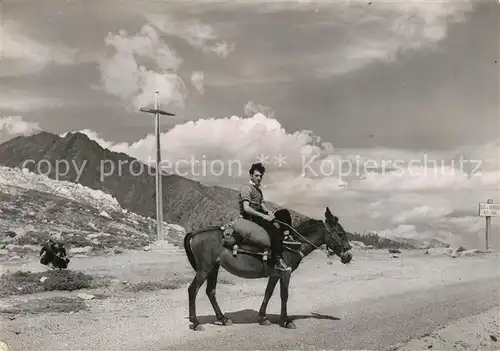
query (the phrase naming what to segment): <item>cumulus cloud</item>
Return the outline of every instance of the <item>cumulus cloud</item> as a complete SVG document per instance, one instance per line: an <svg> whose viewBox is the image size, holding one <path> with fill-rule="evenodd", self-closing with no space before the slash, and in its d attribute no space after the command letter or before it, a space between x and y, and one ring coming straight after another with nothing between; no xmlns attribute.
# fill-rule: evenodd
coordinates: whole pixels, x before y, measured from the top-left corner
<svg viewBox="0 0 500 351"><path fill-rule="evenodd" d="M260 113L256 113L252 118L244 118L236 116L216 119L215 118L201 119L177 125L161 135L162 151L162 157L166 160L188 160L192 158L199 160L232 160L237 161L246 167L257 160L262 153L268 163L275 162L280 154L286 156L282 169L300 169L300 157L296 156L305 153L312 153L321 154L329 151L329 145L313 135L311 131L300 131L288 134L277 120L268 118ZM115 151L125 152L138 159L145 160L154 155L154 136L151 134L140 140L133 143L113 143L105 141L92 131L83 131L103 145Z"/></svg>
<svg viewBox="0 0 500 351"><path fill-rule="evenodd" d="M42 130L39 124L35 122L30 122L26 121L20 116L5 116L0 118L0 144L14 137L22 135L27 136L36 133L40 132Z"/></svg>
<svg viewBox="0 0 500 351"><path fill-rule="evenodd" d="M185 101L189 95L189 91L183 79L177 72L183 60L177 52L160 39L156 30L151 25L144 25L138 34L130 35L122 29L116 34L111 33L105 38L106 45L112 49L113 54L100 62L100 67L102 87L106 92L122 99L128 107L136 110L141 107L152 104L153 98L153 92L158 91L161 104L181 107L185 107Z"/></svg>
<svg viewBox="0 0 500 351"><path fill-rule="evenodd" d="M253 101L249 101L244 107L244 112L245 116L250 117L258 113L260 113L266 116L271 119L275 117L275 112L271 107L257 104Z"/></svg>
<svg viewBox="0 0 500 351"><path fill-rule="evenodd" d="M269 200L312 216L322 218L325 206L329 206L341 219L342 224L349 230L361 232L373 230L392 237L426 239L434 237L444 241L457 243L475 237L482 220L473 216L477 211L477 203L495 195L499 190L500 172L489 165L487 170L479 169L472 176L449 161L458 156L456 152L443 153L439 152L432 155L435 159L442 158L446 166L443 172L434 172L430 162L430 168L412 165L411 160L423 160L421 153L404 150L336 149L331 143L325 142L308 130L297 131L292 133L285 130L278 120L258 112L252 116L202 119L177 125L161 136L163 165L166 172L173 172L206 183L236 188L247 180L249 165L258 160L263 160L268 169L265 180L265 196ZM93 131L83 131L104 147L119 152L124 152L147 163L153 163L155 159L155 146L153 134L132 143L115 143L104 140ZM384 172L372 169L374 163L398 158L403 161L401 170ZM364 171L362 166L359 174L348 174L347 161L373 161ZM486 159L486 154L500 151L489 149L495 144L489 143L490 147L478 146L475 151L470 147L469 153L479 159ZM344 165L341 171L333 172L326 166L321 167L321 162L338 165L343 161ZM304 166L310 159L315 161L310 164L313 172Z"/></svg>

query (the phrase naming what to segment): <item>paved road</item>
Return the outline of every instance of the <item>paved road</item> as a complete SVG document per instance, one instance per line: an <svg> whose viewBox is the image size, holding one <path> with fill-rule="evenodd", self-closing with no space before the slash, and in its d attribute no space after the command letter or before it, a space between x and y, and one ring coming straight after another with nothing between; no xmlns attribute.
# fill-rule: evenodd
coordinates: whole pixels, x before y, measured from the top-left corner
<svg viewBox="0 0 500 351"><path fill-rule="evenodd" d="M221 327L221 332L215 337L203 337L202 331L195 340L171 346L168 348L179 350L198 350L291 349L360 349L385 350L396 344L406 341L446 325L457 319L483 312L499 304L499 280L483 280L470 283L465 283L448 286L441 286L437 288L359 302L351 305L335 306L317 311L321 315L295 316L296 330L287 330L275 325L265 327L256 324L256 312L251 310L228 313L235 323L233 327ZM166 345L143 345L143 349L154 350L166 349ZM278 316L270 315L271 321L276 322Z"/></svg>

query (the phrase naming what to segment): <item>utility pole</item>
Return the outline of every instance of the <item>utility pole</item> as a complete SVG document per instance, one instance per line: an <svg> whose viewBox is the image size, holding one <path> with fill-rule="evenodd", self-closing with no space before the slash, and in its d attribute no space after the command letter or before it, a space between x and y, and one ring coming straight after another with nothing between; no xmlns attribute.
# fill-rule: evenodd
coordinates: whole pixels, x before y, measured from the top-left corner
<svg viewBox="0 0 500 351"><path fill-rule="evenodd" d="M154 109L144 108L138 109L142 112L151 113L155 113L155 126L156 148L156 206L157 228L157 240L164 240L163 223L162 183L161 160L160 132L160 115L175 116L175 114L160 110L159 101L159 93L157 90L155 93L155 100Z"/></svg>

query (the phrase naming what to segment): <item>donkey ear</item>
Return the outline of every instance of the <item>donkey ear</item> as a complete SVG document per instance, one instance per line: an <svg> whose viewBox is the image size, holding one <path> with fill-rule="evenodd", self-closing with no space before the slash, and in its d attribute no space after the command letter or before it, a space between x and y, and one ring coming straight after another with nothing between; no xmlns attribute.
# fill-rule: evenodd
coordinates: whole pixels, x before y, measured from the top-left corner
<svg viewBox="0 0 500 351"><path fill-rule="evenodd" d="M327 221L331 223L329 224L335 225L338 221L338 217L334 216L331 212L328 206L325 211L325 216Z"/></svg>

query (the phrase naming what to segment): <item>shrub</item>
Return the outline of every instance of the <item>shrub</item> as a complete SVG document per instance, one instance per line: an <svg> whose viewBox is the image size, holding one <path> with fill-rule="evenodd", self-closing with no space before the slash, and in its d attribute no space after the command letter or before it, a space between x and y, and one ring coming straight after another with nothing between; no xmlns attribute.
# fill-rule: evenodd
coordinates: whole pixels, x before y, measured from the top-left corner
<svg viewBox="0 0 500 351"><path fill-rule="evenodd" d="M188 281L177 280L169 282L159 282L151 281L141 282L127 286L125 290L129 292L154 291L157 290L174 290L182 288Z"/></svg>
<svg viewBox="0 0 500 351"><path fill-rule="evenodd" d="M50 271L37 273L17 271L11 274L6 274L0 277L0 296L30 294L48 291L72 291L82 289L87 289L96 287L102 283L95 280L93 277L80 272L74 272L70 270L54 270ZM42 277L48 277L42 283L41 279Z"/></svg>

